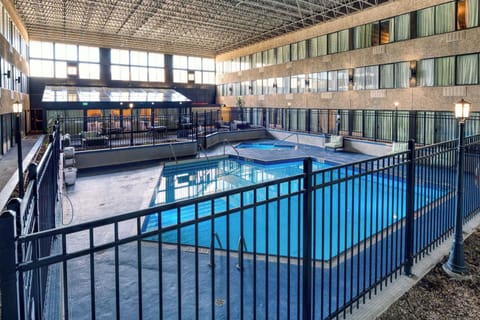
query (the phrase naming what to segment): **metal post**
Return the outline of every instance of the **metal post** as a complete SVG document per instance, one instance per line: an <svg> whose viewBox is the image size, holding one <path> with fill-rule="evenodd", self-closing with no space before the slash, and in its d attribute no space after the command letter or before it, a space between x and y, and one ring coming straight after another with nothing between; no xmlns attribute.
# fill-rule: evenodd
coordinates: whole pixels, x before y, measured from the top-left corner
<svg viewBox="0 0 480 320"><path fill-rule="evenodd" d="M465 275L469 272L465 264L463 241L463 204L464 182L464 148L465 150L464 141L464 120L459 122L458 162L457 169L457 186L456 209L455 232L448 261L442 266L445 270L456 274Z"/></svg>
<svg viewBox="0 0 480 320"><path fill-rule="evenodd" d="M0 214L0 255L2 258L2 263L0 263L0 286L2 307L1 310L1 319L19 319L18 298L18 294L16 270L15 236L15 214L11 211L5 211Z"/></svg>
<svg viewBox="0 0 480 320"><path fill-rule="evenodd" d="M405 241L405 272L408 277L412 275L413 258L414 224L414 217L415 183L415 141L412 139L408 141L408 150L409 148L408 159L406 177L407 181L406 182L406 208Z"/></svg>
<svg viewBox="0 0 480 320"><path fill-rule="evenodd" d="M309 157L304 159L303 163L304 167L303 200L303 251L302 286L302 294L303 298L302 309L302 319L312 319L311 309L312 303L312 263L311 265L312 226L312 158Z"/></svg>
<svg viewBox="0 0 480 320"><path fill-rule="evenodd" d="M131 115L130 114L131 125L130 123L131 128L130 141L130 145L133 146L133 111L134 110L130 109Z"/></svg>
<svg viewBox="0 0 480 320"><path fill-rule="evenodd" d="M24 187L23 166L22 145L20 121L21 116L20 114L16 114L16 131L17 153L17 163L18 167L19 191L19 197L22 198L24 197Z"/></svg>

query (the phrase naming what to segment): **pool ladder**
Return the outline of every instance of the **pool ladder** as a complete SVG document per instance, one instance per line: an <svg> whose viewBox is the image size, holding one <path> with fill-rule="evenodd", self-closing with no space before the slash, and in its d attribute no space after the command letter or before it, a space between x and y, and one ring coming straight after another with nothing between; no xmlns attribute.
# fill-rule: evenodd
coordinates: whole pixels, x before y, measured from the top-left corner
<svg viewBox="0 0 480 320"><path fill-rule="evenodd" d="M299 134L297 132L293 132L295 133L292 133L281 139L280 142L282 141L286 141L289 138L295 135L297 141L295 146L295 150L298 150L299 146ZM279 143L274 143L274 145L276 145Z"/></svg>
<svg viewBox="0 0 480 320"><path fill-rule="evenodd" d="M243 237L239 238L237 249L238 248L237 252L238 252L236 268L241 271L243 267L243 261L244 249L246 252L247 248L247 247ZM211 240L210 247L209 266L212 267L215 265L214 259L214 255L215 247L214 249L215 241L216 240L221 250L222 249L223 249L220 238L217 232L214 232Z"/></svg>
<svg viewBox="0 0 480 320"><path fill-rule="evenodd" d="M223 152L225 156L226 154L226 144L227 144L236 152L238 160L240 158L240 154L238 150L226 139L224 139L223 142Z"/></svg>

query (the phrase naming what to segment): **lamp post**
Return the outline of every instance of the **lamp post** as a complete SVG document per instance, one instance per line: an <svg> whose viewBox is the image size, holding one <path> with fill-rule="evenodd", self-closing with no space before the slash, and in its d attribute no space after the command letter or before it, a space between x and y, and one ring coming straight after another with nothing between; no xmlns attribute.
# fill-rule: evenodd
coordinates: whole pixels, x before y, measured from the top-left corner
<svg viewBox="0 0 480 320"><path fill-rule="evenodd" d="M133 146L133 109L134 105L133 103L129 103L130 113L131 130L130 139L130 145Z"/></svg>
<svg viewBox="0 0 480 320"><path fill-rule="evenodd" d="M471 103L462 98L459 102L455 103L455 117L457 118L459 125L458 159L457 166L457 187L456 210L455 231L448 261L442 266L447 273L452 273L459 276L467 275L468 270L465 264L464 253L462 228L463 226L463 204L464 182L464 129L465 121L469 116L469 114Z"/></svg>
<svg viewBox="0 0 480 320"><path fill-rule="evenodd" d="M16 101L13 105L13 111L16 116L16 132L17 154L17 158L19 186L19 197L22 198L24 197L24 188L23 167L23 163L21 133L21 120L20 122L23 107L20 102Z"/></svg>

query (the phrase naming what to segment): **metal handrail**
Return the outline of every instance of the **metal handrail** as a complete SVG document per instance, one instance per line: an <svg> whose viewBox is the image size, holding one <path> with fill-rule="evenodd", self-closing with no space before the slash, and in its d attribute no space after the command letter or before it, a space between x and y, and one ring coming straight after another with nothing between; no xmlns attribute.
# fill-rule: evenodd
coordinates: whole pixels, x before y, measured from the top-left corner
<svg viewBox="0 0 480 320"><path fill-rule="evenodd" d="M172 145L170 142L169 147L176 163L177 165L178 163L178 161Z"/></svg>
<svg viewBox="0 0 480 320"><path fill-rule="evenodd" d="M205 156L205 158L208 160L206 161L210 161L207 153L203 146L200 144L198 144L198 146Z"/></svg>
<svg viewBox="0 0 480 320"><path fill-rule="evenodd" d="M299 145L299 134L296 132L294 132L290 134L283 138L278 141L282 142L280 141L287 141L285 140L291 137L291 136L296 135L297 141L295 147L296 151L298 149ZM279 144L277 143L279 142L277 142L273 144L274 146Z"/></svg>
<svg viewBox="0 0 480 320"><path fill-rule="evenodd" d="M226 154L225 149L225 145L227 144L236 152L237 156L237 158L240 158L240 154L238 150L226 139L224 139L223 142L224 151L224 155Z"/></svg>

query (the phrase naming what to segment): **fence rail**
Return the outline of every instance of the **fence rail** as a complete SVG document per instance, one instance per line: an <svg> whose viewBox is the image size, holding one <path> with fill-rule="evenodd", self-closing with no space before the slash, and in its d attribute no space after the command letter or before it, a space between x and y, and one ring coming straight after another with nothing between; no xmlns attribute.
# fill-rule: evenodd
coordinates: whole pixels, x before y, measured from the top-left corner
<svg viewBox="0 0 480 320"><path fill-rule="evenodd" d="M344 165L313 171L310 157L305 159L302 174L200 197L162 205L109 218L76 225L21 234L14 239L15 222L11 210L2 214L0 221L1 234L0 249L9 259L1 266L2 294L2 306L16 306L2 309L4 319L48 317L50 313L62 314L67 319L77 319L103 317L120 318L201 319L205 318L258 319L327 319L339 317L395 281L400 274L412 272L410 267L450 235L454 225L456 150L456 140L417 148L411 141L409 151ZM464 215L467 220L478 212L480 205L477 187L479 159L480 135L466 138L465 180ZM54 289L41 291L46 278ZM52 243L50 252L42 250L44 241ZM54 308L50 304L52 299L63 303ZM12 291L20 293L19 301ZM20 203L21 211L27 207Z"/></svg>

